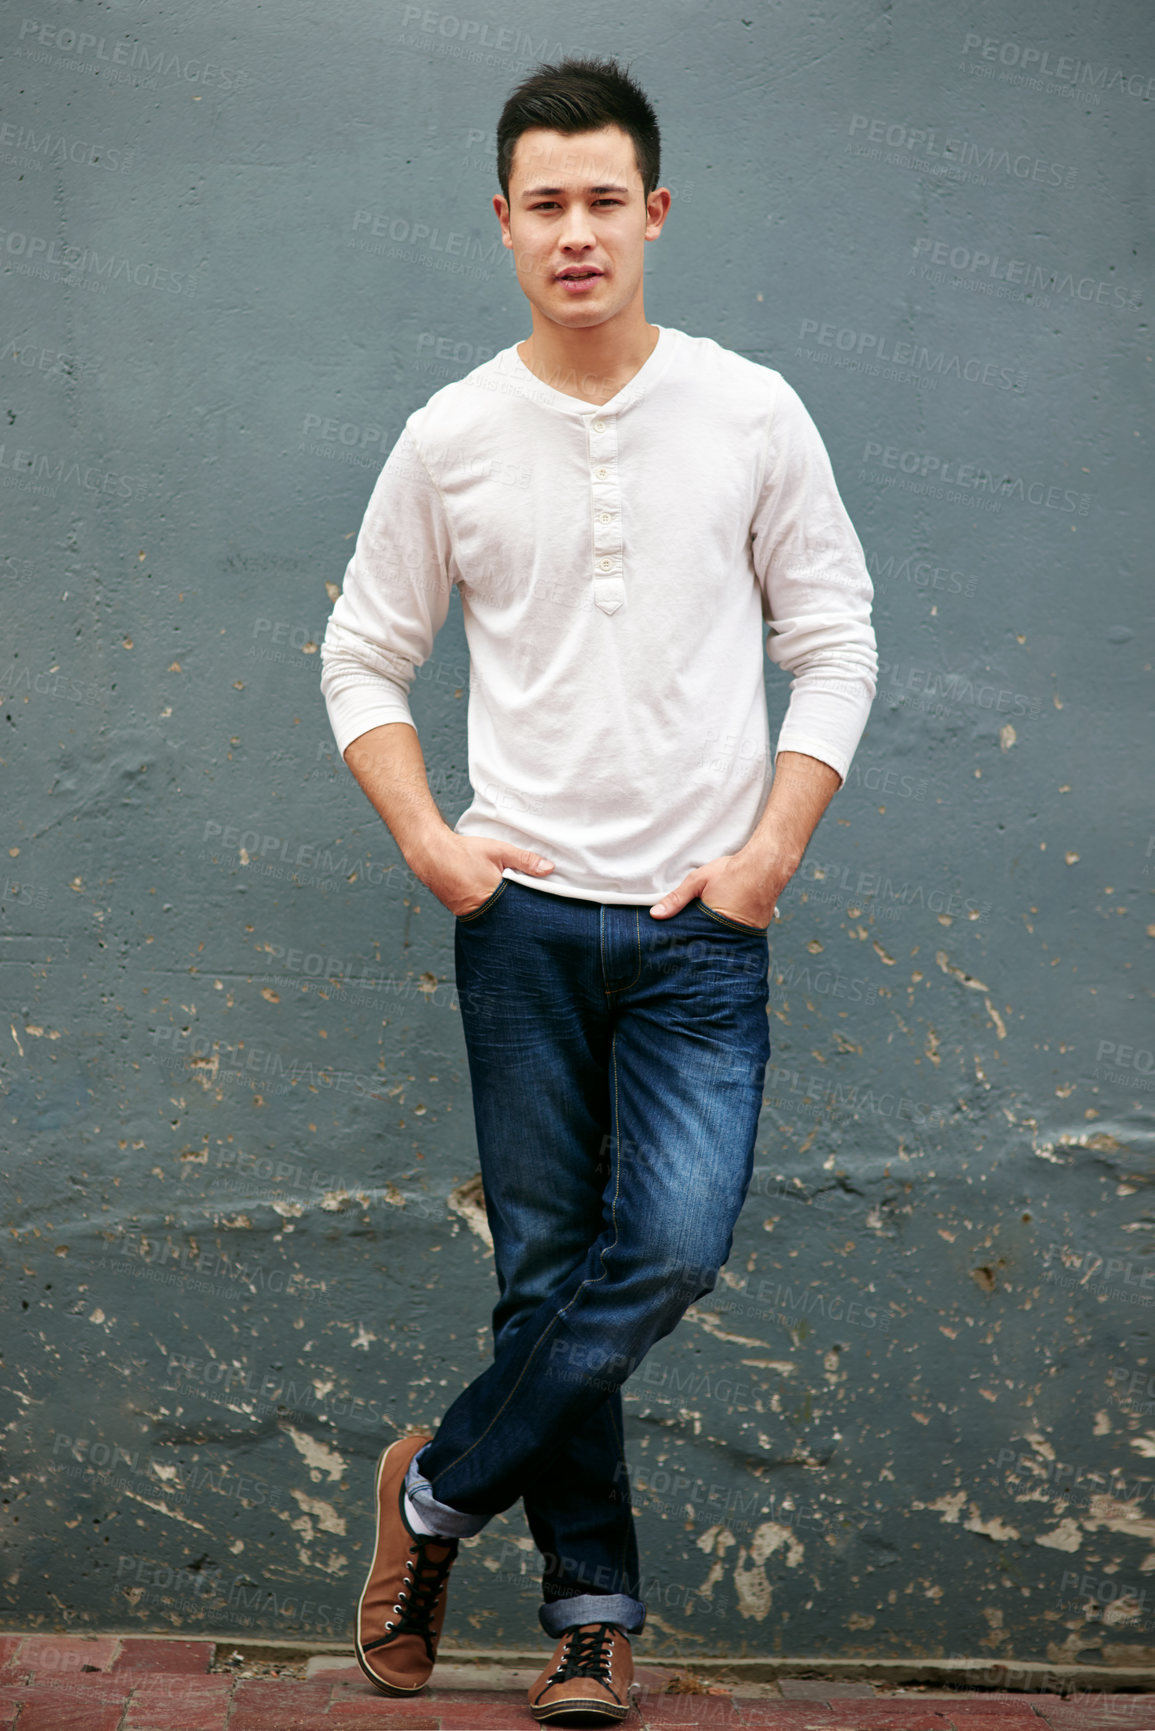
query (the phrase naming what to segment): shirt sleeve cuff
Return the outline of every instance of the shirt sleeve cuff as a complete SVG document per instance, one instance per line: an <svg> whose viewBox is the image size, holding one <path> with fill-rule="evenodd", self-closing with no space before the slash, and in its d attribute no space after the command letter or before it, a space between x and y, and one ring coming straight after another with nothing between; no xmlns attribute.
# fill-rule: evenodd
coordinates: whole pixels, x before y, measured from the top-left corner
<svg viewBox="0 0 1155 1731"><path fill-rule="evenodd" d="M339 752L342 756L349 745L360 736L374 728L392 723L403 722L415 727L407 705L399 696L394 699L378 695L376 689L372 693L355 691L333 696L328 699L329 720Z"/></svg>

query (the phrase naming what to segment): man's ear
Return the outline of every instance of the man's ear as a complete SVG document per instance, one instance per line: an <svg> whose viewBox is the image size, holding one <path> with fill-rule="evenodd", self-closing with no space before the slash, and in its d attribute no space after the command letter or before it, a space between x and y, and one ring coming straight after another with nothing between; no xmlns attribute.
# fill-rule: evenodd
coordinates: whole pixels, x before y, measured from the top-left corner
<svg viewBox="0 0 1155 1731"><path fill-rule="evenodd" d="M502 228L502 243L511 250L513 245L511 234L509 230L509 206L503 195L498 194L493 196L493 205Z"/></svg>

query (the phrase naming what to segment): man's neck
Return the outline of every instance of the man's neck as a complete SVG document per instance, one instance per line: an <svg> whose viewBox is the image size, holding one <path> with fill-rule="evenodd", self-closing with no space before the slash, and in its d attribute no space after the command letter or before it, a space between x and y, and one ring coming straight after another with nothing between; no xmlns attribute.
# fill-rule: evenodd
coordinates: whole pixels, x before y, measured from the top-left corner
<svg viewBox="0 0 1155 1731"><path fill-rule="evenodd" d="M561 331L553 325L536 325L532 336L517 346L517 353L528 369L540 380L561 393L591 403L604 404L618 394L646 362L660 338L660 328L643 321L637 331L626 338L596 327L588 331Z"/></svg>

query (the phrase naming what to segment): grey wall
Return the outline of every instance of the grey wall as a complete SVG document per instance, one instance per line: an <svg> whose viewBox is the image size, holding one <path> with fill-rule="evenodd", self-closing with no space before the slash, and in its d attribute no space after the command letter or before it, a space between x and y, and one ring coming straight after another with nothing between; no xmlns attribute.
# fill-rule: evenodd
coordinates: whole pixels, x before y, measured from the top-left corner
<svg viewBox="0 0 1155 1731"><path fill-rule="evenodd" d="M876 581L881 685L856 761L784 900L772 941L772 1053L754 1184L722 1282L628 1383L629 1444L649 1587L648 1650L684 1654L965 1655L1132 1663L1155 1659L1155 1369L1151 1362L1152 1021L1143 1006L1155 840L1140 676L1150 670L1150 210L1155 30L1144 4L888 4L703 6L664 0L624 26L617 7L447 11L355 1L335 9L23 0L4 9L3 275L3 1116L12 1216L5 1240L8 1625L345 1637L366 1563L373 1459L400 1426L437 1416L486 1361L495 1281L484 1233L448 912L416 883L335 753L319 691L318 643L378 469L412 408L531 327L492 213L492 132L504 95L541 57L583 48L626 58L659 108L673 212L648 261L647 314L782 370L822 429ZM452 1584L446 1642L519 1648L539 1644L535 1561L519 1507L471 1542ZM467 653L457 604L416 687L414 714L447 820L465 808ZM786 709L786 680L766 663L772 731Z"/></svg>

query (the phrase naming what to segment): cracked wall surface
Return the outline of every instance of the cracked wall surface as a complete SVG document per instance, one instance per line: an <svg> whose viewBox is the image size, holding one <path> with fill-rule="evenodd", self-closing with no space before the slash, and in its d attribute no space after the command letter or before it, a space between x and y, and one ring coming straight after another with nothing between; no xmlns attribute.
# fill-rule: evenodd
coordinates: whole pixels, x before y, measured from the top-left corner
<svg viewBox="0 0 1155 1731"><path fill-rule="evenodd" d="M1150 264L1141 198L1155 88L1155 31L1148 10L886 4L716 14L666 0L634 20L546 5L502 16L352 5L331 16L116 1L92 16L54 7L0 18L11 96L3 124L3 652L2 1114L6 1627L194 1632L344 1642L371 1549L373 1464L387 1440L439 1415L488 1360L495 1284L453 970L453 920L407 867L336 755L319 689L319 643L377 473L412 409L530 328L493 215L492 131L505 94L541 57L578 47L628 58L659 110L673 214L648 258L647 315L781 370L817 420L874 578L880 686L858 754L787 892L771 935L770 1057L753 1179L723 1276L626 1383L628 1485L640 1526L651 1653L1155 1663L1155 1445L1151 953L1155 834L1146 715ZM444 1641L518 1651L538 1644L538 1560L518 1506L462 1545ZM467 652L457 597L412 698L434 795L450 824L466 807ZM766 663L771 738L786 711L787 681Z"/></svg>

